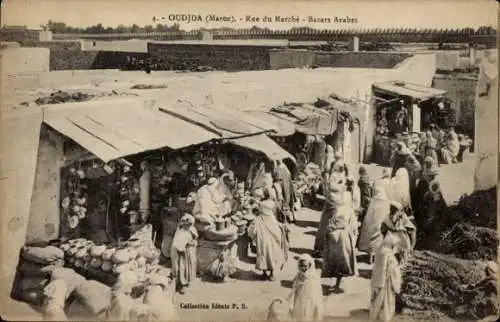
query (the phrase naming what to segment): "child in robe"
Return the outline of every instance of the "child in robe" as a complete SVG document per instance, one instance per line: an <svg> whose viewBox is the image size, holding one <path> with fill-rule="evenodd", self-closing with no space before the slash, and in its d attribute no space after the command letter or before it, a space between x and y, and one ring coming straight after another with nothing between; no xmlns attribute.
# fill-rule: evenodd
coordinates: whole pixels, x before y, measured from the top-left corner
<svg viewBox="0 0 500 322"><path fill-rule="evenodd" d="M298 272L293 281L292 291L288 298L291 308L291 314L294 321L319 321L323 320L324 307L321 280L320 276L316 272L313 258L307 254L302 254L298 260Z"/></svg>
<svg viewBox="0 0 500 322"><path fill-rule="evenodd" d="M181 219L178 227L173 238L171 251L172 269L171 273L176 282L176 287L180 294L185 294L185 288L195 279L196 275L197 260L196 255L196 249L198 234L196 229L194 226L195 220L193 216L189 214L185 214Z"/></svg>

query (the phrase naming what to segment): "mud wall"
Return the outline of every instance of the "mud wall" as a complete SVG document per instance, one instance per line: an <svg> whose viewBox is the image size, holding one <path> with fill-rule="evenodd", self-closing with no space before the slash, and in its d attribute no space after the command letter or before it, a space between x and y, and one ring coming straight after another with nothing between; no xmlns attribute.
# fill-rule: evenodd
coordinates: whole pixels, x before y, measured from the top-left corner
<svg viewBox="0 0 500 322"><path fill-rule="evenodd" d="M59 228L60 220L59 216L60 175L60 168L64 165L63 142L63 137L52 130L49 130L46 125L42 124L40 134L40 142L38 148L38 152L34 187L32 197L26 237L26 242L37 241L48 241L59 237Z"/></svg>
<svg viewBox="0 0 500 322"><path fill-rule="evenodd" d="M33 42L25 45L31 47L41 47L48 48L50 52L50 59L49 68L51 71L58 70L76 70L99 69L120 69L127 60L127 56L143 59L147 53L139 52L105 51L86 51L82 50L82 41L51 41L49 42Z"/></svg>
<svg viewBox="0 0 500 322"><path fill-rule="evenodd" d="M475 100L477 79L474 75L444 75L436 74L433 80L433 87L447 91L446 97L452 101L456 112L457 122L457 131L468 134L472 139L474 136L474 126L475 122L474 113L476 104Z"/></svg>
<svg viewBox="0 0 500 322"><path fill-rule="evenodd" d="M17 75L34 74L48 71L49 69L50 51L45 48L5 48L0 50L0 70L2 75Z"/></svg>
<svg viewBox="0 0 500 322"><path fill-rule="evenodd" d="M274 50L270 52L270 69L297 68L308 66L325 67L372 68L393 68L399 63L412 56L411 54L405 53L379 52L339 52L317 51L291 50Z"/></svg>
<svg viewBox="0 0 500 322"><path fill-rule="evenodd" d="M201 66L210 66L218 70L233 71L256 70L265 70L270 68L269 51L274 47L268 46L211 45L173 44L148 43L148 51L151 56L158 60L174 64L192 63Z"/></svg>

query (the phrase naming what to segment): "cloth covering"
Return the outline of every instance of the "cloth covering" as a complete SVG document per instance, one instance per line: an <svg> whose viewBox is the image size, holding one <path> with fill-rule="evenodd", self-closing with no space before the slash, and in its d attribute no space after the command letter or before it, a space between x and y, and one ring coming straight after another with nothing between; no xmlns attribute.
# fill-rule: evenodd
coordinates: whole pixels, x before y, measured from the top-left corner
<svg viewBox="0 0 500 322"><path fill-rule="evenodd" d="M107 319L114 321L131 321L131 312L133 305L134 307L134 302L132 298L128 295L121 292L114 292L112 296L111 302L107 312Z"/></svg>
<svg viewBox="0 0 500 322"><path fill-rule="evenodd" d="M305 254L299 258L299 263L302 262L310 266L306 272L299 271L293 280L292 291L289 297L292 318L297 321L321 321L323 318L324 308L321 279L315 268L314 260L309 255Z"/></svg>
<svg viewBox="0 0 500 322"><path fill-rule="evenodd" d="M266 200L261 203L260 212L254 222L256 250L256 268L259 270L273 270L280 269L286 260L288 246L286 242L286 237L280 224L277 220L275 214L275 203L271 200Z"/></svg>
<svg viewBox="0 0 500 322"><path fill-rule="evenodd" d="M64 260L64 252L60 249L54 246L48 246L46 247L24 247L22 251L22 257L26 260L36 263L44 265L48 265L58 260Z"/></svg>
<svg viewBox="0 0 500 322"><path fill-rule="evenodd" d="M404 209L411 207L410 188L409 176L408 172L405 168L401 168L396 171L395 177L391 179L391 200L394 200L400 203Z"/></svg>
<svg viewBox="0 0 500 322"><path fill-rule="evenodd" d="M64 321L68 319L64 310L66 301L69 296L68 287L65 281L61 279L59 279L51 282L45 287L44 291L44 295L46 299L44 310L44 318L48 320L59 321Z"/></svg>
<svg viewBox="0 0 500 322"><path fill-rule="evenodd" d="M112 294L111 289L107 286L99 282L91 280L88 280L76 287L75 292L77 301L83 305L89 312L96 316L108 310L109 306L110 308Z"/></svg>
<svg viewBox="0 0 500 322"><path fill-rule="evenodd" d="M84 277L75 272L73 269L62 267L53 270L51 277L51 281L60 280L64 280L68 288L68 292L70 293L74 291L78 286L86 281Z"/></svg>
<svg viewBox="0 0 500 322"><path fill-rule="evenodd" d="M52 271L58 267L62 267L63 263L62 259L61 261L56 261L57 265L44 265L35 263L28 261L23 261L23 263L18 267L19 272L25 276L36 276L50 278Z"/></svg>
<svg viewBox="0 0 500 322"><path fill-rule="evenodd" d="M388 215L390 210L390 203L385 190L381 185L375 186L374 196L370 203L365 217L362 224L360 235L358 241L358 250L370 253L375 253L382 241L382 236L380 230L381 225Z"/></svg>
<svg viewBox="0 0 500 322"><path fill-rule="evenodd" d="M144 303L149 306L149 320L156 321L175 321L179 319L178 313L176 308L173 302L173 295L169 290L165 291L162 286L155 285L153 286L149 286L146 292L144 299Z"/></svg>
<svg viewBox="0 0 500 322"><path fill-rule="evenodd" d="M22 279L19 286L20 290L20 291L35 290L41 290L49 283L49 279L44 277L36 277L26 276L22 278Z"/></svg>

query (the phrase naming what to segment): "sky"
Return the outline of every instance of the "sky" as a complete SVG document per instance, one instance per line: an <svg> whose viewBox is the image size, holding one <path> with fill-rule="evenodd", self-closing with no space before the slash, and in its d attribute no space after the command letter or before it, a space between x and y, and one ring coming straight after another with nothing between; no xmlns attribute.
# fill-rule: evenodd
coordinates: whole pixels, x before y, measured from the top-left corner
<svg viewBox="0 0 500 322"><path fill-rule="evenodd" d="M255 25L262 28L279 29L306 26L318 29L417 28L441 28L445 29L470 27L475 28L484 25L498 27L498 3L494 0L356 0L317 0L313 1L299 0L278 1L274 0L245 0L197 0L58 0L3 0L1 4L1 25L25 25L29 28L38 28L50 20L62 22L75 27L85 27L101 23L106 27L115 27L120 24L127 25L137 24L141 26L160 23L171 25L177 22L185 30L226 27L239 28L249 28ZM168 16L178 14L199 16L203 21L182 22L169 20ZM207 15L230 16L234 18L234 22L206 22ZM273 21L277 15L284 17L299 16L299 22L286 23ZM335 17L342 18L349 17L356 22L335 22ZM309 16L324 18L322 22L309 22ZM247 15L259 18L259 22L246 21ZM272 22L262 22L264 16L269 16ZM153 23L154 16L166 18Z"/></svg>

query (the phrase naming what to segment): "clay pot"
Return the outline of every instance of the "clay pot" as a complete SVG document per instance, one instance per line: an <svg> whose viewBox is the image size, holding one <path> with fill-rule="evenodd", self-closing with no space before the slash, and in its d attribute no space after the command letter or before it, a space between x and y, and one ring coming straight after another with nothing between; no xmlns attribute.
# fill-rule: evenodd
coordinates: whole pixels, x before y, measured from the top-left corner
<svg viewBox="0 0 500 322"><path fill-rule="evenodd" d="M223 230L225 227L225 220L221 219L217 219L215 222L216 226L216 230L219 231Z"/></svg>

